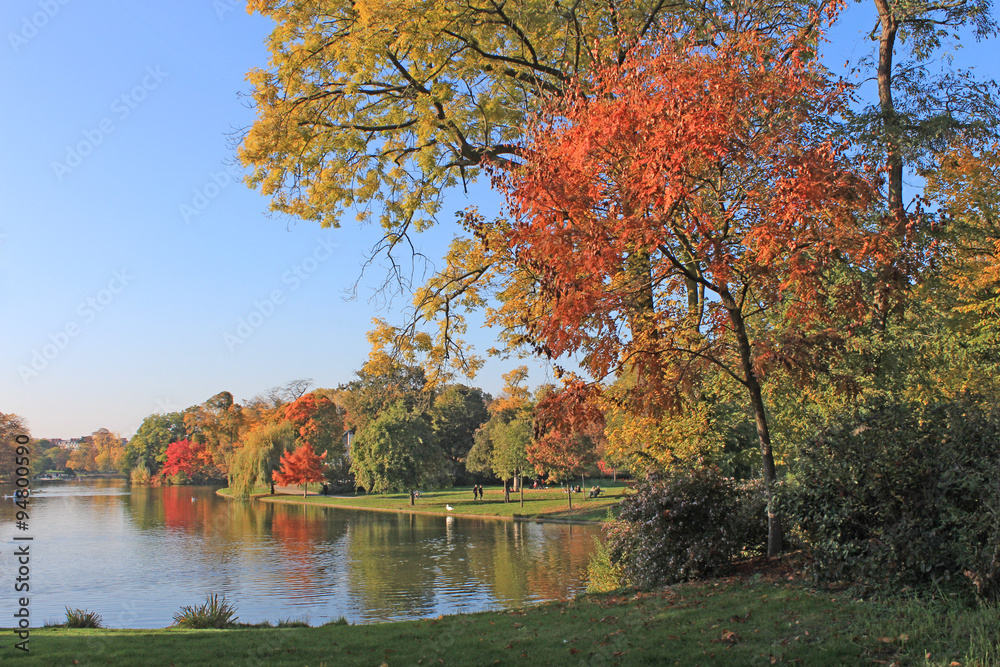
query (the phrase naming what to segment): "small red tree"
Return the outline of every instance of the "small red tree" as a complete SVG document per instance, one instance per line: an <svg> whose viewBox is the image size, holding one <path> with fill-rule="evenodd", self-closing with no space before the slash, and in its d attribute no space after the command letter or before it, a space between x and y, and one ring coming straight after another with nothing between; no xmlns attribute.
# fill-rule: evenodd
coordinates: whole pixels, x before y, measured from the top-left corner
<svg viewBox="0 0 1000 667"><path fill-rule="evenodd" d="M285 452L281 457L281 470L272 474L276 482L282 485L303 484L303 498L307 493L308 483L322 481L324 477L323 460L326 456L326 451L321 455L317 455L310 444L305 443L292 452Z"/></svg>

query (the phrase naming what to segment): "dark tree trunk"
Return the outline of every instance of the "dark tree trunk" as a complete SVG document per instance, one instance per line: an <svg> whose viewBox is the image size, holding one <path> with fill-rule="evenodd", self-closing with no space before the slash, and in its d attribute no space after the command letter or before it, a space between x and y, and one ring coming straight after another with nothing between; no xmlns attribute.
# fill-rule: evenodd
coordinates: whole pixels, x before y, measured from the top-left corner
<svg viewBox="0 0 1000 667"><path fill-rule="evenodd" d="M414 491L410 489L409 494L410 504L412 507L415 503L415 498Z"/></svg>
<svg viewBox="0 0 1000 667"><path fill-rule="evenodd" d="M900 131L899 120L895 111L892 90L892 74L893 54L899 23L894 14L889 0L874 0L879 16L880 33L879 38L879 59L877 71L877 78L880 108L887 143L888 163L888 207L891 214L900 224L904 217L902 190L903 161L899 146L900 140Z"/></svg>
<svg viewBox="0 0 1000 667"><path fill-rule="evenodd" d="M760 385L753 368L752 352L742 312L729 292L724 289L720 294L723 305L729 314L738 343L741 363L745 385L750 395L760 447L767 503L768 525L768 538L767 557L772 558L778 556L783 549L783 532L780 517L775 506L774 489L777 480L768 423Z"/></svg>

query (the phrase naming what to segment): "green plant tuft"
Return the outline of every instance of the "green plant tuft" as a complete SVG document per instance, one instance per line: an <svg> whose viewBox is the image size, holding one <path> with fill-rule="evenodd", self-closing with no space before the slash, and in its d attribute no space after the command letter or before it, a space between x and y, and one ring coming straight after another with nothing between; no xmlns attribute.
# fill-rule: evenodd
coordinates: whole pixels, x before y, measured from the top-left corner
<svg viewBox="0 0 1000 667"><path fill-rule="evenodd" d="M101 616L95 612L87 610L77 609L66 607L66 627L71 628L103 628Z"/></svg>
<svg viewBox="0 0 1000 667"><path fill-rule="evenodd" d="M324 627L329 626L346 626L350 624L345 616L341 616L334 620L329 621L323 624Z"/></svg>
<svg viewBox="0 0 1000 667"><path fill-rule="evenodd" d="M173 616L175 625L179 627L196 629L213 628L227 628L235 625L237 609L222 596L221 600L217 594L208 596L205 603L201 605L182 607L180 611Z"/></svg>

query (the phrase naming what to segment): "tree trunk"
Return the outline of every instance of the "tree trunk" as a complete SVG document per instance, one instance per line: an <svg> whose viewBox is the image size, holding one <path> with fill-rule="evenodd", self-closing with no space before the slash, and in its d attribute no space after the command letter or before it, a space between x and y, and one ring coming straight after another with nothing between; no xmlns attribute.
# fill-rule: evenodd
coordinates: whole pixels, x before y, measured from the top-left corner
<svg viewBox="0 0 1000 667"><path fill-rule="evenodd" d="M415 498L414 491L410 489L409 494L410 504L412 507L415 503Z"/></svg>
<svg viewBox="0 0 1000 667"><path fill-rule="evenodd" d="M520 505L520 507L524 508L524 482L523 478L519 480Z"/></svg>
<svg viewBox="0 0 1000 667"><path fill-rule="evenodd" d="M568 501L569 509L572 509L572 488L571 483L567 482L567 489Z"/></svg>
<svg viewBox="0 0 1000 667"><path fill-rule="evenodd" d="M586 500L587 498L587 494L585 482L585 476L581 474L581 491L583 495L583 499Z"/></svg>
<svg viewBox="0 0 1000 667"><path fill-rule="evenodd" d="M750 395L762 458L763 475L767 502L768 524L768 538L767 557L772 558L780 555L783 545L783 532L780 517L775 506L774 487L776 480L776 470L774 462L767 418L760 385L753 368L752 352L742 312L727 289L723 289L720 294L721 300L729 315L738 343L742 368L746 387Z"/></svg>
<svg viewBox="0 0 1000 667"><path fill-rule="evenodd" d="M879 61L877 71L877 77L880 108L887 143L888 161L888 206L891 216L896 217L897 223L901 223L905 215L902 194L903 161L899 146L900 140L900 128L894 105L892 94L892 66L893 54L899 23L898 19L894 16L889 0L874 0L879 16L880 31L879 40Z"/></svg>
<svg viewBox="0 0 1000 667"><path fill-rule="evenodd" d="M303 498L305 499L307 495L308 482L303 485Z"/></svg>

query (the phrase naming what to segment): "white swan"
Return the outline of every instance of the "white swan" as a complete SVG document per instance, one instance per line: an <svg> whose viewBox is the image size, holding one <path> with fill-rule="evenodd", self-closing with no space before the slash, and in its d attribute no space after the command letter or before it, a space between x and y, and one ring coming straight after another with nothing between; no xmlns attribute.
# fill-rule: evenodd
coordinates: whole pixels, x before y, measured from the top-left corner
<svg viewBox="0 0 1000 667"><path fill-rule="evenodd" d="M446 510L451 511L454 509L450 504L446 504Z"/></svg>

